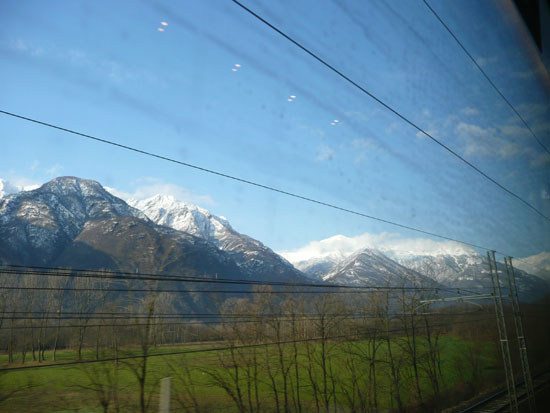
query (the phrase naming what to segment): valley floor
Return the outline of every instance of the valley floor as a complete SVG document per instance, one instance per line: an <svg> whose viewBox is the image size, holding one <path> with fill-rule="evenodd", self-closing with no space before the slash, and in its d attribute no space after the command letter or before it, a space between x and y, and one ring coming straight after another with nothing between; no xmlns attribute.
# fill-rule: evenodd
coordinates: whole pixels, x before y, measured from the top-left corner
<svg viewBox="0 0 550 413"><path fill-rule="evenodd" d="M439 337L440 358L435 377L429 377L432 373L421 344L418 349L417 369L419 379L417 384L413 365L399 338L394 338L388 347L382 340L373 344L372 340L336 342L330 341L280 346L273 345L239 349L238 345L229 350L170 355L105 362L0 372L0 411L52 412L73 411L89 412L112 411L137 411L141 409L157 411L160 378L172 376L171 404L175 411L327 411L388 411L401 409L435 411L465 399L499 381L501 371L496 346L490 342L465 341L451 335ZM227 342L151 348L149 354L161 354L210 349L220 345L227 346ZM58 351L57 363L77 360L75 350ZM6 355L1 355L0 368L23 366L18 359L8 365ZM141 354L141 350L135 347L118 354L126 356ZM96 351L88 350L83 353L84 360L94 360ZM111 352L101 354L100 358L114 357ZM51 356L46 351L46 361L40 364L50 363ZM24 367L39 363L30 361Z"/></svg>

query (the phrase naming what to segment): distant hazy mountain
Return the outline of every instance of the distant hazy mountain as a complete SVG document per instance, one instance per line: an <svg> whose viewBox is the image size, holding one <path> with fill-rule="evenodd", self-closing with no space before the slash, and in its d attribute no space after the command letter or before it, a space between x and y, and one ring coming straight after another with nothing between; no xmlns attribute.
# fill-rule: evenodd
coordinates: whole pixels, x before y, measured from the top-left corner
<svg viewBox="0 0 550 413"><path fill-rule="evenodd" d="M539 254L525 258L512 260L516 267L534 275L536 275L550 282L550 252L544 252Z"/></svg>
<svg viewBox="0 0 550 413"><path fill-rule="evenodd" d="M386 252L387 255L404 266L419 272L443 284L478 286L477 287L483 286L478 282L483 278L482 274L487 275L487 260L482 256L473 250L465 248L451 251L442 249L437 251L403 251L388 248Z"/></svg>
<svg viewBox="0 0 550 413"><path fill-rule="evenodd" d="M404 276L403 270L413 271L446 286L485 292L490 292L491 284L486 257L470 248L454 242L440 242L424 239L397 239L390 237L375 239L371 236L352 237L336 236L325 240L317 241L302 249L286 254L300 270L320 276L325 280L354 283L371 283L384 282L390 274ZM524 298L536 298L550 291L550 283L521 269L529 268L534 274L536 270L544 274L547 263L545 254L541 254L526 261L516 259L515 273L518 287ZM507 283L504 263L497 263L502 286L506 289ZM371 244L377 243L376 248L366 248L359 245L364 241Z"/></svg>
<svg viewBox="0 0 550 413"><path fill-rule="evenodd" d="M403 265L436 280L445 285L465 289L477 289L481 288L485 291L489 291L492 286L488 269L488 265L486 257L476 253L471 254L428 256L420 256L396 259ZM541 278L523 271L518 268L514 270L518 291L526 298L535 298L549 292L550 284ZM506 293L508 287L505 264L497 262L501 285Z"/></svg>
<svg viewBox="0 0 550 413"><path fill-rule="evenodd" d="M234 261L245 271L262 279L267 279L291 281L306 280L303 273L299 271L286 260L258 241L233 229L226 218L214 215L207 210L194 205L174 200L173 196L157 195L151 198L139 201L133 200L128 201L129 204L142 211L155 223L188 233L203 239L229 254Z"/></svg>
<svg viewBox="0 0 550 413"><path fill-rule="evenodd" d="M343 259L339 262L333 265L331 271L322 276L323 280L340 284L379 286L406 286L423 284L427 286L439 285L437 282L413 270L409 269L389 258L380 252L372 249L367 248L358 251Z"/></svg>

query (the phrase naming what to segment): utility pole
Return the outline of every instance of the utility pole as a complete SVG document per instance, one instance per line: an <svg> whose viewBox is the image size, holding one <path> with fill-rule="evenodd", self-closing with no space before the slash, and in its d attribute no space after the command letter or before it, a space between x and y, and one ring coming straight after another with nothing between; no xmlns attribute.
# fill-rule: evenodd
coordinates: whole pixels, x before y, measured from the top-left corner
<svg viewBox="0 0 550 413"><path fill-rule="evenodd" d="M510 353L503 307L502 302L502 296L497 266L495 258L495 251L487 252L487 256L491 280L493 288L495 309L501 350L503 359L506 381L508 392L510 408L511 413L518 412L518 406L516 390Z"/></svg>
<svg viewBox="0 0 550 413"><path fill-rule="evenodd" d="M536 407L534 391L530 370L525 339L523 331L523 327L516 282L515 275L512 263L512 257L505 258L506 272L512 305L517 335L520 357L529 407L531 413L536 413Z"/></svg>

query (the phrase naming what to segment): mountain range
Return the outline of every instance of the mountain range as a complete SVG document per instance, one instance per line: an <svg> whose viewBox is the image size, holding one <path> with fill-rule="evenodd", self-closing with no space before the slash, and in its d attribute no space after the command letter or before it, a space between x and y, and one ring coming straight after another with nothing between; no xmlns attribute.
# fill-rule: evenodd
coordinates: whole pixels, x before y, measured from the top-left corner
<svg viewBox="0 0 550 413"><path fill-rule="evenodd" d="M17 192L16 188L3 181L1 186L9 192L0 197L0 263L78 268L118 270L132 272L153 272L158 274L203 276L266 281L307 282L311 281L355 285L403 285L410 282L467 289L491 287L484 256L471 249L455 243L438 243L428 240L413 244L393 243L350 243L351 239L340 235L318 243L326 247L320 253L297 254L278 254L260 242L235 230L226 218L217 216L198 206L178 201L171 196L160 195L144 200L123 200L113 195L95 181L73 177L59 177L33 190ZM524 270L546 270L544 256L538 260L516 260L516 275L520 292L541 294L547 290L550 283ZM499 263L499 270L504 274L504 265Z"/></svg>
<svg viewBox="0 0 550 413"><path fill-rule="evenodd" d="M228 222L223 220L193 206L176 208L167 215L189 230L184 231L157 224L144 213L106 191L98 182L72 177L59 177L34 190L21 192L0 198L0 262L7 264L34 265L94 269L102 269L200 276L219 276L225 278L305 282L307 278L289 263L259 242L232 230ZM171 199L159 197L158 212ZM177 220L191 210L198 214L187 214L187 225ZM218 232L209 233L215 223L223 221L223 225L218 228ZM146 209L151 214L151 202Z"/></svg>
<svg viewBox="0 0 550 413"><path fill-rule="evenodd" d="M374 241L370 239L356 241L350 238L339 235L325 240L315 242L315 248L305 248L301 251L282 254L300 270L311 276L316 276L328 281L335 280L352 282L366 275L371 280L380 283L384 282L383 274L401 274L402 279L408 273L410 278L412 273L417 281L426 283L426 279L445 286L464 290L489 292L492 287L486 256L480 254L471 248L454 242L439 242L422 239L417 241L411 240L380 239ZM541 276L533 275L526 271L527 267L544 273L545 261L540 259L534 260L519 259L514 261L514 269L519 293L526 299L537 298L550 292L550 283ZM506 266L502 263L497 262L501 286L507 291ZM374 265L376 260L389 260L393 265ZM368 256L368 267L362 263ZM361 247L362 241L370 246ZM371 245L376 243L376 249ZM420 278L415 274L422 274Z"/></svg>

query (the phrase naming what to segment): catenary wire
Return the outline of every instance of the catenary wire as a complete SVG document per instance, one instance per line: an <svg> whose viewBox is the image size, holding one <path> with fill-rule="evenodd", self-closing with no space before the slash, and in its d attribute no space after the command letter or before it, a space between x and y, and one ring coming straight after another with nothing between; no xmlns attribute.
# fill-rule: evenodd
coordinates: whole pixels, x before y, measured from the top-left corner
<svg viewBox="0 0 550 413"><path fill-rule="evenodd" d="M234 280L221 278L217 279L208 277L197 277L165 275L150 273L134 273L115 271L83 269L71 269L51 267L25 266L4 264L3 267L14 267L18 270L7 269L0 267L0 274L11 275L25 275L50 277L99 278L103 278L117 280L146 281L150 280L180 282L189 282L191 283L200 282L230 284L240 284L261 285L295 287L311 287L329 289L333 288L338 289L365 290L380 288L377 286L354 286L338 284L323 284L280 282L249 280ZM415 287L395 286L393 287L379 287L384 289L405 290L418 290L453 291L460 295L467 293L476 294L477 292L472 290L489 289L492 287L475 286L467 288L452 286ZM33 271L22 270L30 267ZM122 276L126 274L129 275L127 278Z"/></svg>
<svg viewBox="0 0 550 413"><path fill-rule="evenodd" d="M0 274L13 275L34 275L58 277L97 278L101 278L119 280L146 281L187 282L193 283L236 284L270 286L293 287L323 288L328 289L332 288L345 289L359 289L372 288L367 286L357 286L338 284L327 284L286 282L251 280L233 279L223 278L201 277L156 274L154 273L134 273L115 271L76 269L71 269L51 267L45 267L27 266L4 264L3 267L8 267L8 269L3 268L0 264ZM418 289L415 287L405 287L405 289ZM9 267L17 268L15 271ZM25 270L29 268L32 270Z"/></svg>
<svg viewBox="0 0 550 413"><path fill-rule="evenodd" d="M305 321L319 321L321 318L297 318L295 319L289 319L261 320L257 319L209 321L164 322L160 323L115 323L93 324L72 324L50 325L14 326L6 327L5 330L22 330L33 329L37 330L44 329L68 329L77 328L82 329L104 327L126 327L130 328L137 327L152 327L187 326L224 326L240 324L264 324L271 321L287 323L293 322L298 323ZM474 316L478 316L488 312L474 311L467 313L445 314L410 314L406 316L428 317L435 316L445 316L451 318L455 317ZM373 320L384 320L388 317L385 315L371 316L359 318L349 317L334 317L337 321L350 320L360 322L366 319ZM541 314L522 314L523 317L540 318L546 319L549 317ZM398 316L389 320L399 320ZM394 315L389 316L394 317Z"/></svg>
<svg viewBox="0 0 550 413"><path fill-rule="evenodd" d="M331 290L325 291L297 290L276 290L272 291L234 290L209 290L205 289L201 290L169 289L139 289L117 288L86 287L82 288L78 287L29 287L7 286L0 286L0 290L11 290L32 291L36 290L43 291L80 291L103 292L123 292L128 293L137 292L160 293L189 293L244 294L336 294L366 294L366 291L335 291ZM361 287L366 290L383 291L402 290L402 287L395 287L369 286L367 287ZM442 290L442 287L405 287L405 290L425 291Z"/></svg>
<svg viewBox="0 0 550 413"><path fill-rule="evenodd" d="M455 292L459 295L464 295L464 293L476 294L481 290L493 290L488 286L474 286L466 288L453 286L416 287L396 286L354 286L335 284L326 284L292 283L251 280L216 279L207 277L180 277L176 276L147 273L138 273L140 274L113 271L97 270L75 269L77 274L72 273L71 269L48 267L36 267L4 264L4 267L17 267L19 270L4 269L0 267L0 274L11 275L27 275L34 276L38 275L46 277L66 277L103 278L117 280L146 281L153 280L153 276L158 281L188 282L192 283L199 282L230 284L271 285L275 286L298 287L309 287L322 288L327 290L332 288L342 290L360 290L365 293L369 290L373 291L381 290L386 291L390 290L433 291L451 291ZM43 271L23 271L22 268L43 268ZM143 292L143 290L133 289L123 289L123 292L130 291ZM204 292L201 290L181 290L181 292ZM101 290L101 287L92 287L88 290ZM131 274L128 278L118 276L118 275ZM149 292L165 292L158 290L145 290ZM534 293L526 292L521 293L526 294L534 296ZM119 292L121 289L105 289ZM282 294L286 291L277 291L276 294ZM236 293L239 291L229 290L227 292ZM54 287L50 290L54 290L63 287ZM265 291L261 294L269 294L269 291ZM64 290L76 290L69 288L64 288ZM89 274L79 274L79 272L85 272ZM252 293L255 291L247 291L244 293ZM146 275L143 277L137 277L137 275ZM105 274L114 274L114 276L109 276ZM318 293L325 293L321 289ZM9 289L15 289L15 287L10 287ZM338 291L344 294L345 291Z"/></svg>
<svg viewBox="0 0 550 413"><path fill-rule="evenodd" d="M332 314L305 316L295 316L269 317L257 316L239 317L225 316L215 321L210 318L205 321L183 321L175 323L177 324L192 324L203 323L216 324L248 322L258 322L267 323L273 321L295 322L309 320L319 320L330 318L355 320L387 318L398 319L402 317L455 317L471 315L479 315L482 310L452 313L421 312L378 314ZM80 316L67 317L59 316L46 316L42 317L22 316L10 317L5 314L5 320L33 320L40 321L51 320L64 321L101 320L111 321L112 320L120 320L147 319L147 317L122 316L120 317L99 317L90 316L91 312ZM136 324L130 323L125 326L140 325L151 325L152 322L157 322L160 320L183 318L181 317L168 317L151 315L149 319L151 323ZM48 328L58 327L58 325L45 326L35 325L34 328ZM65 327L75 327L80 325L68 325ZM88 324L82 325L82 327L91 326ZM113 324L121 327L124 324ZM107 324L99 324L96 326L104 326ZM171 324L162 322L162 325Z"/></svg>
<svg viewBox="0 0 550 413"><path fill-rule="evenodd" d="M48 127L93 140L145 155L191 168L228 179L281 194L298 199L344 212L404 229L445 240L457 242L475 248L485 250L494 250L492 249L469 242L438 234L386 219L381 218L326 202L281 189L266 185L210 169L171 158L133 147L97 137L70 129L34 119L3 110L0 110L2 114ZM496 253L507 256L507 254L495 250ZM550 219L543 215L535 209L543 217L548 220ZM506 188L501 187L509 192ZM513 195L520 199L517 195Z"/></svg>
<svg viewBox="0 0 550 413"><path fill-rule="evenodd" d="M550 151L537 136L524 118L504 95L491 79L480 65L454 33L446 23L442 19L436 11L430 5L427 0L423 0L424 4L447 31L481 73L492 87L502 99L513 111L529 131L538 144L550 155Z"/></svg>
<svg viewBox="0 0 550 413"><path fill-rule="evenodd" d="M299 48L346 81L364 93L405 122L427 137L435 143L451 154L471 168L483 177L507 193L521 202L540 216L550 222L550 217L547 216L526 200L500 183L445 144L437 139L424 129L373 94L320 57L284 32L244 5L236 0L230 0L235 4Z"/></svg>

